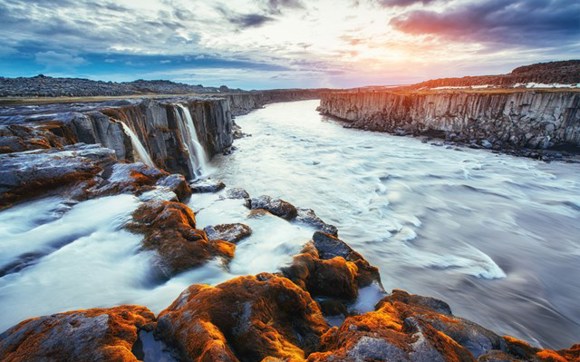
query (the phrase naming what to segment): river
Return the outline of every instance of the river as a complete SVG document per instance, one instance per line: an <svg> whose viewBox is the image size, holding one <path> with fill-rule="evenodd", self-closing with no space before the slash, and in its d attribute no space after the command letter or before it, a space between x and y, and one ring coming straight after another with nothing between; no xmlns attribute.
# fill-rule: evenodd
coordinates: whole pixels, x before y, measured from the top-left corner
<svg viewBox="0 0 580 362"><path fill-rule="evenodd" d="M235 120L251 136L236 141L237 150L229 156L216 156L211 162L212 178L222 180L230 187L243 187L254 197L264 194L285 199L297 206L313 208L322 219L338 227L339 236L379 268L385 289L398 288L443 299L450 304L455 315L465 317L502 334L510 334L544 347L563 348L577 342L580 334L580 165L542 162L465 148L449 149L410 138L343 128L340 123L321 116L315 111L318 100L272 104ZM0 211L0 332L25 318L75 309L112 306L125 303L146 305L157 313L170 304L190 283L218 283L238 275L275 271L290 260L312 234L312 229L271 216L250 217L241 200L222 200L219 194L194 195L189 204L197 213L198 228L217 223L244 222L253 229L253 236L238 243L234 260L226 267L218 260L163 281L155 272L155 254L140 249L140 237L122 229L141 201L132 195L120 195L77 203L52 196Z"/></svg>
<svg viewBox="0 0 580 362"><path fill-rule="evenodd" d="M237 152L213 160L218 172L213 177L221 179L228 185L243 187L252 195L266 194L284 199L298 206L313 208L322 219L338 227L340 237L380 268L385 289L400 288L414 293L438 297L448 302L456 315L468 318L499 333L514 335L544 346L562 348L577 342L580 330L580 165L542 162L465 148L455 150L423 143L418 139L344 128L338 123L320 115L315 110L318 100L273 104L235 120L251 136L236 141Z"/></svg>

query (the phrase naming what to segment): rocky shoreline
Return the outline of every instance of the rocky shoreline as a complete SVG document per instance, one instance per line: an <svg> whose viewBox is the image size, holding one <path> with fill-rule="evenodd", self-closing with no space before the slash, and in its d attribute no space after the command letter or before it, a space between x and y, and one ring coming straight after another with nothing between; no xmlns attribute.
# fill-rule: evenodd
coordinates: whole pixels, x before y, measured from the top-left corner
<svg viewBox="0 0 580 362"><path fill-rule="evenodd" d="M30 115L13 124L2 126L3 152L0 156L0 201L3 208L40 197L59 195L71 204L110 195L131 194L137 198L139 205L122 227L142 237L141 249L155 254L151 266L162 280L199 267L212 260L220 260L223 268L236 258L236 244L253 232L245 224L220 224L198 229L195 214L186 203L192 192L223 192L223 197L243 202L250 217L272 217L285 222L310 225L316 231L290 263L277 272L237 277L214 286L195 284L184 290L174 302L157 315L144 306L131 305L71 311L25 320L0 334L0 361L72 360L98 361L107 360L129 361L146 360L215 361L580 361L580 345L558 351L537 348L509 336L501 336L472 322L453 315L445 301L397 290L387 294L383 289L378 269L338 237L340 231L320 219L313 210L297 207L283 200L263 195L253 197L241 189L229 188L219 183L188 182L182 168L170 167L173 163L160 161L152 151L157 168L136 161L129 139L113 119L128 121L148 150L156 149L147 141L152 132L163 132L158 137L176 148L167 148L168 153L182 152L174 110L175 101L156 103L123 104L76 113L45 113L41 117ZM225 100L182 100L193 115L202 142L215 141L214 153L229 148L231 136L229 103ZM17 272L35 261L29 258L20 260L1 271L1 277ZM368 310L355 307L361 298L368 298L373 306ZM78 143L89 138L91 144Z"/></svg>
<svg viewBox="0 0 580 362"><path fill-rule="evenodd" d="M322 96L318 112L345 122L345 127L390 133L394 135L424 137L426 143L435 138L435 145L452 147L459 146L486 149L498 152L544 160L564 160L577 163L580 152L580 92L566 90L556 91L534 91L501 90L497 91L468 92L460 91L414 92L368 91L327 93Z"/></svg>
<svg viewBox="0 0 580 362"><path fill-rule="evenodd" d="M436 361L580 361L580 345L558 351L540 349L508 336L500 336L474 323L453 315L447 303L437 299L410 294L399 289L388 294L383 291L378 270L336 236L318 230L291 263L279 272L238 277L215 286L195 284L186 289L170 306L157 315L143 306L131 305L74 311L29 319L0 334L0 358L4 361L63 360L108 360L129 361L162 359L181 361ZM126 225L129 230L144 234L143 247L157 252L162 271L172 274L196 267L215 257L223 258L225 262L235 256L235 244L222 240L212 240L205 231L196 229L195 214L179 200L175 191L181 189L181 199L189 197L191 191L186 183L178 182L179 187L164 191L163 196L143 203ZM132 193L147 201L146 195L162 188L159 181L146 187L143 177L155 179L160 172L139 164L115 164L119 167L133 169L121 183L124 187L107 188ZM297 208L284 201L263 196L255 199L247 198L248 212L274 213L294 221ZM352 308L364 288L374 288L380 297L373 310L364 312ZM227 224L213 228L228 229Z"/></svg>

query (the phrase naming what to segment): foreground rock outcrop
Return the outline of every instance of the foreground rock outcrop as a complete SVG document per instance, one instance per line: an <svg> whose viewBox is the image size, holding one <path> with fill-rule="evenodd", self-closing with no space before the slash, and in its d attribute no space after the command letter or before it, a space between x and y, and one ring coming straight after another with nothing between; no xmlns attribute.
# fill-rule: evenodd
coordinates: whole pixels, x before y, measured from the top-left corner
<svg viewBox="0 0 580 362"><path fill-rule="evenodd" d="M318 306L307 293L288 280L271 274L264 273L256 276L240 277L214 287L198 285L194 285L184 291L172 305L160 314L156 334L169 345L174 347L182 360L211 361L261 361L267 358L289 361L302 361L309 353L318 349L320 337L328 328Z"/></svg>
<svg viewBox="0 0 580 362"><path fill-rule="evenodd" d="M145 307L137 306L120 306L115 308L105 309L92 309L58 314L27 320L11 328L0 335L0 360L7 362L32 361L138 361L137 357L132 353L133 346L138 338L138 331L143 330L153 331L155 324L155 315Z"/></svg>
<svg viewBox="0 0 580 362"><path fill-rule="evenodd" d="M144 249L156 251L159 257L158 266L162 273L167 277L202 264L214 257L221 257L229 260L234 256L235 244L222 240L209 240L206 234L203 230L196 229L195 216L189 207L181 203L175 202L154 200L143 204L133 213L133 221L126 226L129 230L144 234L144 239L142 243Z"/></svg>
<svg viewBox="0 0 580 362"><path fill-rule="evenodd" d="M375 92L368 91L354 92L330 93L323 95L319 109L321 113L349 121L353 127L376 131L404 134L435 136L462 143L477 143L484 147L497 149L522 148L543 149L557 147L580 147L580 92L568 91L499 91L477 92L392 92L387 91Z"/></svg>
<svg viewBox="0 0 580 362"><path fill-rule="evenodd" d="M292 264L282 270L283 274L314 297L320 297L332 300L336 311L336 303L343 304L339 310L346 311L346 303L353 302L358 295L359 289L368 286L374 282L382 289L380 277L378 269L370 264L358 253L341 240L331 235L320 232L316 232L313 236L313 240L306 245L299 255L295 256ZM326 314L336 314L329 310ZM326 300L324 306L328 305Z"/></svg>

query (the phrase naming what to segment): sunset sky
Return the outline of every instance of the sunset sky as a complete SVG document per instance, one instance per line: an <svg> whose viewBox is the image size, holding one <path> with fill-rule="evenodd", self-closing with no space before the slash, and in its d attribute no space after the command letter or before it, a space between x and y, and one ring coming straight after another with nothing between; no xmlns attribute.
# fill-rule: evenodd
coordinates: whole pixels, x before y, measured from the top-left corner
<svg viewBox="0 0 580 362"><path fill-rule="evenodd" d="M505 73L516 66L538 62L580 58L580 1L572 0L257 0L124 0L104 1L68 0L1 0L0 5L0 76L33 76L40 73L52 76L71 76L102 80L127 81L138 79L167 79L180 82L213 86L225 85L247 89L305 87L351 87L355 86L410 83L437 77Z"/></svg>

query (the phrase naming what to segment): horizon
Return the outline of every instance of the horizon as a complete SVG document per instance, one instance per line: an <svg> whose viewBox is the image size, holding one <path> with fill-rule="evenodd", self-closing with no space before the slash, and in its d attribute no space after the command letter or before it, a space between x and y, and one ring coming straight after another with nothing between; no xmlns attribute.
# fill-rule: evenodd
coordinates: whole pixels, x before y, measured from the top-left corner
<svg viewBox="0 0 580 362"><path fill-rule="evenodd" d="M0 4L0 17L3 23L0 44L0 75L4 77L31 77L41 74L52 77L65 77L118 82L128 82L136 80L163 80L209 87L227 86L234 89L343 88L410 84L436 78L504 74L521 65L576 59L580 53L580 26L577 16L580 12L580 3L564 0L480 0L357 0L335 3L331 1L275 0L243 1L232 4L225 1L142 1L138 6L127 0L97 2L62 0L52 2L9 0Z"/></svg>

